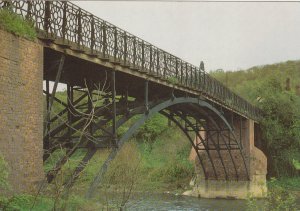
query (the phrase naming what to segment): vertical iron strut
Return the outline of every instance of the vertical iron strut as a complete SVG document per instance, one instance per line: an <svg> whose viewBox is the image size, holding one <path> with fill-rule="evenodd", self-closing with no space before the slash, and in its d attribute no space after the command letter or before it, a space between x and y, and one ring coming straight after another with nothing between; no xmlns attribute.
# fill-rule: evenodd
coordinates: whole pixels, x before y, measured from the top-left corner
<svg viewBox="0 0 300 211"><path fill-rule="evenodd" d="M51 95L50 102L49 101L49 106L48 115L50 115L51 110L53 102L54 102L54 99L56 92L59 81L60 80L63 67L65 59L65 55L63 54L60 59L60 61L57 74L55 80L55 81Z"/></svg>
<svg viewBox="0 0 300 211"><path fill-rule="evenodd" d="M45 134L46 134L46 138L45 149L48 150L49 148L49 140L50 138L48 134L50 130L50 117L51 111L55 96L59 80L60 80L62 71L63 69L65 59L65 55L63 54L60 59L60 61L54 84L51 95L51 98L47 97L47 114L46 118L47 122L47 126L45 129L44 135ZM50 81L46 80L46 88L49 94L49 82ZM46 158L48 153L44 153L44 158Z"/></svg>
<svg viewBox="0 0 300 211"><path fill-rule="evenodd" d="M112 90L112 110L113 114L112 125L113 143L117 148L117 135L116 118L116 91L115 74L115 70L113 70L111 74Z"/></svg>
<svg viewBox="0 0 300 211"><path fill-rule="evenodd" d="M129 111L128 97L129 96L128 93L128 87L126 87L125 98L126 109L126 113L130 112Z"/></svg>
<svg viewBox="0 0 300 211"><path fill-rule="evenodd" d="M147 115L149 111L149 98L148 100L149 94L149 82L147 79L145 82L145 105Z"/></svg>
<svg viewBox="0 0 300 211"><path fill-rule="evenodd" d="M93 112L93 85L91 84L94 84L90 81L89 81L87 89L88 91L88 111L89 115L96 115ZM88 130L89 135L90 135L92 136L93 121L94 123L93 118L92 121L90 123ZM94 117L90 117L92 118Z"/></svg>
<svg viewBox="0 0 300 211"><path fill-rule="evenodd" d="M73 86L70 85L70 83L67 83L67 104L68 106L67 110L68 124L70 125L72 124L72 120L73 114L72 115L73 99ZM68 127L68 142L67 147L71 147L71 129L72 131L71 127Z"/></svg>
<svg viewBox="0 0 300 211"><path fill-rule="evenodd" d="M50 146L49 140L50 138L50 136L48 132L46 135L44 141L44 148L45 152L48 150L49 150ZM46 126L44 130L44 132L48 131L49 132L50 130L50 115L47 114L46 119ZM48 112L49 110L49 106L50 98L49 100L49 95L50 94L46 94L46 108ZM46 89L47 93L49 93L49 81L50 80L46 79ZM46 158L46 154L48 153L45 153L44 152L43 159L44 161Z"/></svg>
<svg viewBox="0 0 300 211"><path fill-rule="evenodd" d="M243 150L242 136L243 122L241 115L240 117L240 126L239 131L240 135L239 133L240 138L239 142L240 141L241 150L242 148Z"/></svg>

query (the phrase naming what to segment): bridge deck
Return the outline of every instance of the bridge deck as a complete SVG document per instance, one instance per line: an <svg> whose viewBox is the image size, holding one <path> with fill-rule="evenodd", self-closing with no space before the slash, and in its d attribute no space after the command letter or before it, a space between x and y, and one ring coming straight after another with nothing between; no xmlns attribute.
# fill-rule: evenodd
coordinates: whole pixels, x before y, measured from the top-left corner
<svg viewBox="0 0 300 211"><path fill-rule="evenodd" d="M27 19L32 20L39 33L39 37L48 49L46 53L45 67L51 67L47 62L48 58L56 58L55 52L63 52L73 57L66 67L70 69L65 76L65 81L68 74L74 83L83 83L83 78L88 75L98 78L99 82L103 79L106 71L98 71L105 69L113 69L117 71L117 77L122 85L122 80L132 81L136 86L142 78L154 83L155 91L160 90L161 93L168 93L173 89L178 93L186 93L204 98L238 114L258 121L261 116L260 110L230 90L221 83L212 77L204 71L204 67L197 67L173 55L162 50L139 38L99 18L69 2L63 1L0 1L0 8L8 8ZM133 89L137 91L137 86ZM49 78L53 77L50 73Z"/></svg>

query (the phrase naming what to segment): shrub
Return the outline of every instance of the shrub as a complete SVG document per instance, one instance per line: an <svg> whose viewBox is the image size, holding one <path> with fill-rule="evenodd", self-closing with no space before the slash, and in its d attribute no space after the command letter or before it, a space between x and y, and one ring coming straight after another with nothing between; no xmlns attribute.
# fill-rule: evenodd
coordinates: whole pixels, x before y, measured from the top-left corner
<svg viewBox="0 0 300 211"><path fill-rule="evenodd" d="M277 79L269 79L257 90L260 95L262 100L259 104L260 108L264 111L264 117L261 124L263 135L265 151L267 153L269 166L268 167L268 171L271 176L294 176L298 174L294 164L296 160L300 160L300 133L299 131L300 123L299 119L300 115L300 97L291 92L285 91Z"/></svg>
<svg viewBox="0 0 300 211"><path fill-rule="evenodd" d="M180 162L179 160L173 160L173 162L170 162L165 168L165 176L167 181L174 182L178 180L187 178L191 177L193 170L192 164Z"/></svg>
<svg viewBox="0 0 300 211"><path fill-rule="evenodd" d="M132 142L129 142L124 145L117 156L112 162L107 172L104 177L104 181L103 186L104 188L107 206L114 206L119 207L119 210L123 210L131 195L133 190L134 190L138 181L140 174L140 165L141 157L136 144ZM115 194L111 197L108 191L118 192L123 194Z"/></svg>
<svg viewBox="0 0 300 211"><path fill-rule="evenodd" d="M295 211L297 210L296 199L294 195L288 190L285 188L281 187L276 179L272 178L270 182L268 184L268 191L266 199L262 200L258 200L250 196L248 197L247 202L247 210L256 211L279 211L283 210L290 211Z"/></svg>
<svg viewBox="0 0 300 211"><path fill-rule="evenodd" d="M296 211L296 204L294 195L285 189L277 186L278 187L274 187L270 190L269 190L267 198L265 208L266 206L266 210L278 211L285 210L293 211L294 210Z"/></svg>
<svg viewBox="0 0 300 211"><path fill-rule="evenodd" d="M155 139L156 138L168 128L168 119L163 116L159 114L157 114L150 119L140 128L138 133L137 134L137 139L139 140L143 140L153 142Z"/></svg>
<svg viewBox="0 0 300 211"><path fill-rule="evenodd" d="M30 40L34 40L35 39L37 35L32 23L29 21L25 20L20 16L8 10L4 9L0 10L0 28L7 31L19 36L26 38Z"/></svg>

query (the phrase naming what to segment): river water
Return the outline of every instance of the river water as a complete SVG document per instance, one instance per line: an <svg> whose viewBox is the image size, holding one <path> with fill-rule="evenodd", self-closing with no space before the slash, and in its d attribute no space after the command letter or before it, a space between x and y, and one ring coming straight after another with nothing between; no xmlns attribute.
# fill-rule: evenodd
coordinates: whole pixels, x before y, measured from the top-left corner
<svg viewBox="0 0 300 211"><path fill-rule="evenodd" d="M171 194L145 193L139 194L134 192L126 204L125 211L150 211L154 210L161 211L220 211L245 211L247 208L247 200L225 199L207 199L188 196L177 195ZM110 200L106 201L103 198L99 200L102 205L107 203L111 205L108 207L114 207L121 202L122 194L110 193L109 196ZM297 198L296 203L300 211L300 198ZM257 200L258 205L263 205L263 200Z"/></svg>
<svg viewBox="0 0 300 211"><path fill-rule="evenodd" d="M242 211L246 210L246 200L240 200L218 199L201 199L194 197L184 196L178 195L178 196L171 194L145 194L137 195L139 194L134 194L127 203L125 210L132 211L146 211L151 210L166 211L204 211L208 210L233 211L231 210L238 211Z"/></svg>

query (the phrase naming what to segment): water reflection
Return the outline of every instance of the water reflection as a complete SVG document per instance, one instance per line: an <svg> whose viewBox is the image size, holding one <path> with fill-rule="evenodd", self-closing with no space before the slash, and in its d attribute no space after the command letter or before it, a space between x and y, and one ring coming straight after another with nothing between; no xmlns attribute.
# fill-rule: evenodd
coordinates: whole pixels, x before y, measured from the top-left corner
<svg viewBox="0 0 300 211"><path fill-rule="evenodd" d="M233 211L242 211L246 210L247 206L247 200L213 199L207 199L185 196L169 194L162 194L144 193L140 194L134 193L136 194L131 195L130 200L126 204L125 211L150 211L154 210L161 211ZM105 193L99 194L100 203L104 205L110 205L107 207L114 208L119 207L123 198L123 195L110 192L111 193ZM257 200L258 206L262 206L264 202L263 200ZM300 208L300 198L297 197L297 208Z"/></svg>
<svg viewBox="0 0 300 211"><path fill-rule="evenodd" d="M143 195L134 194L126 205L126 210L131 211L151 210L168 211L194 211L219 210L226 211L226 210L230 211L234 210L237 211L242 210L240 211L246 210L246 200L236 200L214 199L201 199L192 197L184 196L177 196L170 194L141 194Z"/></svg>

